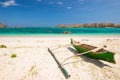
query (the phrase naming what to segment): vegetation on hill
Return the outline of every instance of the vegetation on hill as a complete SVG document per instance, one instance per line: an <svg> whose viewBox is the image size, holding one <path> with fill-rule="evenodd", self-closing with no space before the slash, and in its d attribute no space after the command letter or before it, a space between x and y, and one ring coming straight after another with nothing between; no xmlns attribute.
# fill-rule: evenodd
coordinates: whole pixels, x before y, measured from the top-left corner
<svg viewBox="0 0 120 80"><path fill-rule="evenodd" d="M82 27L89 28L102 28L107 27L105 28L111 27L120 28L120 25L112 23L91 23L87 24L71 24L67 25L65 24L61 24L57 25L57 27L62 28L84 28Z"/></svg>

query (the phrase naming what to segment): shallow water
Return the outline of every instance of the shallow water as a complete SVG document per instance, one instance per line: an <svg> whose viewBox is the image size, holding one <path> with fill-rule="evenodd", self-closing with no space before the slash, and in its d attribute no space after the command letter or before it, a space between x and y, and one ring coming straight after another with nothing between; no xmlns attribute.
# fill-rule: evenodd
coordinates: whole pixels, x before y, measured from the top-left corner
<svg viewBox="0 0 120 80"><path fill-rule="evenodd" d="M41 36L45 36L48 35L46 36L57 35L61 36L66 35L71 35L75 36L80 35L120 35L120 28L60 28L46 27L41 27L35 28L32 27L28 28L1 28L0 31L0 36L13 36L17 35L21 36L26 35Z"/></svg>

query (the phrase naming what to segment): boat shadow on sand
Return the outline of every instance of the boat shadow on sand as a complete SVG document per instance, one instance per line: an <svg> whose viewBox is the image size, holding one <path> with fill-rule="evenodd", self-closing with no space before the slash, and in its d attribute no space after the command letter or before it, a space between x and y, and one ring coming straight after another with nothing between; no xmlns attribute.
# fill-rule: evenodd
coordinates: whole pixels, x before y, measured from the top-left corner
<svg viewBox="0 0 120 80"><path fill-rule="evenodd" d="M106 67L104 66L110 67L112 66L110 66L106 64L105 64L99 60L90 58L83 55L80 55L80 56L83 60L83 61L87 62L92 63L97 66L101 68ZM68 51L69 50L76 55L77 54L79 53L74 49L70 47L68 47ZM73 61L72 63L74 63Z"/></svg>

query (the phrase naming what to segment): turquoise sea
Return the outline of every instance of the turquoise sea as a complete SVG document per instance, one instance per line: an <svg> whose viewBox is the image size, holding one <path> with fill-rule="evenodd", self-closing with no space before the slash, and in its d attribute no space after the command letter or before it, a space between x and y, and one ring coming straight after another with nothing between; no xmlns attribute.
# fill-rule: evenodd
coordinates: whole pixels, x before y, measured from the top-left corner
<svg viewBox="0 0 120 80"><path fill-rule="evenodd" d="M75 35L73 36L78 35L120 35L120 28L62 28L48 27L44 27L34 28L30 27L28 28L1 28L0 31L0 36L32 36L30 35L35 36L43 36L58 35L63 35L61 36L65 35L63 36L70 35Z"/></svg>

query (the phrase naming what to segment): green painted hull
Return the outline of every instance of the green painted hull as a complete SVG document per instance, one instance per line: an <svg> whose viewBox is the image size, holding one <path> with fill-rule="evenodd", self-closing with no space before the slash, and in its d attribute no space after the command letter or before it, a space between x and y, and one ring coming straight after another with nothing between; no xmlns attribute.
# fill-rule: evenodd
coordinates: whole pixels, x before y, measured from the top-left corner
<svg viewBox="0 0 120 80"><path fill-rule="evenodd" d="M98 53L89 52L85 54L82 55L84 55L91 58L95 59L102 60L112 63L115 63L114 55L116 55L114 53L106 50L104 52ZM76 50L80 53L82 53L88 51L90 51L84 48L79 45L74 44L71 40L71 43Z"/></svg>

